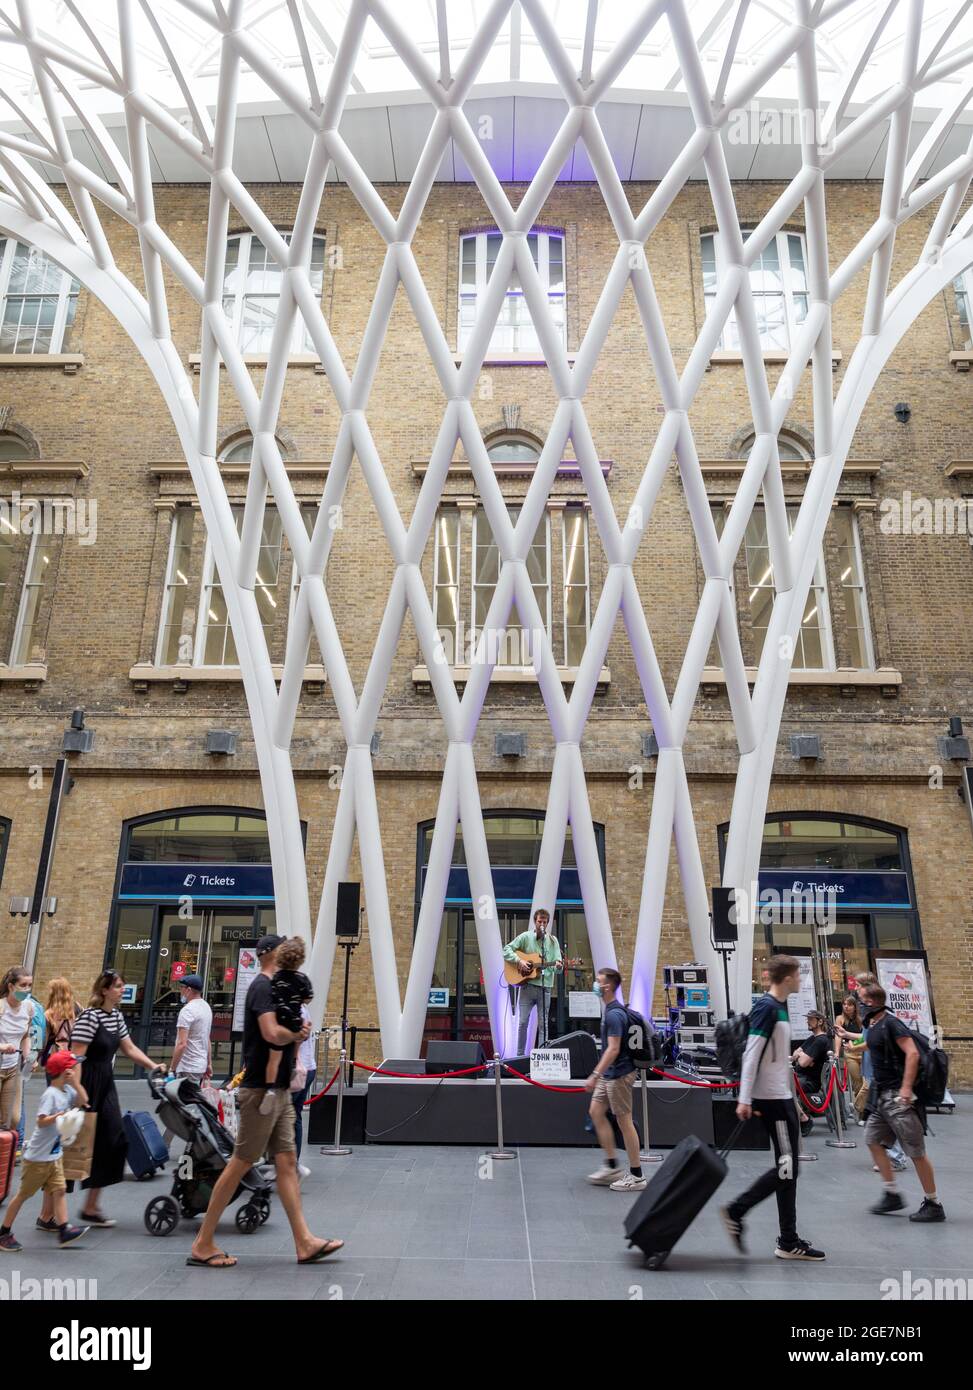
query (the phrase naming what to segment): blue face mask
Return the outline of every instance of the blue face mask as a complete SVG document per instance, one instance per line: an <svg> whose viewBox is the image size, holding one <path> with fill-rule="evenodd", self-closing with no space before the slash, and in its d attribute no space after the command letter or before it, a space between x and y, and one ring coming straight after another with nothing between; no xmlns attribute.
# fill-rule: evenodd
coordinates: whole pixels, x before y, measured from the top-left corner
<svg viewBox="0 0 973 1390"><path fill-rule="evenodd" d="M17 1000L22 1002L30 997L30 991L22 989L14 989L14 996Z"/></svg>
<svg viewBox="0 0 973 1390"><path fill-rule="evenodd" d="M597 981L593 983L592 990L597 997L602 997L603 992L603 988L600 982Z"/></svg>

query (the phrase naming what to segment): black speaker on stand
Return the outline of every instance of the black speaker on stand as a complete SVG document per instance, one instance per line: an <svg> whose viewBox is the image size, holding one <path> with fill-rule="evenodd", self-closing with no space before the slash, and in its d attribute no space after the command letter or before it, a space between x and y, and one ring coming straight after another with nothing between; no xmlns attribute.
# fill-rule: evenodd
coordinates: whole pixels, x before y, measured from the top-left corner
<svg viewBox="0 0 973 1390"><path fill-rule="evenodd" d="M730 1012L730 998L728 976L728 956L735 950L738 937L736 909L736 888L717 885L712 888L712 909L711 918L713 947L722 957L724 978L726 1011L728 1017Z"/></svg>
<svg viewBox="0 0 973 1390"><path fill-rule="evenodd" d="M345 1050L348 1027L348 999L351 955L355 947L360 944L362 932L360 898L360 882L339 882L337 890L335 929L337 945L344 947L346 952L341 1023L341 1048Z"/></svg>

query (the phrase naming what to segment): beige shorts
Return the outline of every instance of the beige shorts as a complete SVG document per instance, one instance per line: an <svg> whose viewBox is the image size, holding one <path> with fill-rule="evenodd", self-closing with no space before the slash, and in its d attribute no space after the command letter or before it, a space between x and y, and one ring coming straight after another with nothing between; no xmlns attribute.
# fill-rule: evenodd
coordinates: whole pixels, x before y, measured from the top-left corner
<svg viewBox="0 0 973 1390"><path fill-rule="evenodd" d="M39 1192L54 1194L66 1191L66 1184L61 1157L46 1161L23 1160L21 1167L20 1187L17 1195L21 1200L25 1200Z"/></svg>
<svg viewBox="0 0 973 1390"><path fill-rule="evenodd" d="M913 1160L923 1158L926 1153L922 1121L915 1107L904 1105L898 1100L897 1090L890 1088L879 1095L866 1123L864 1138L866 1145L881 1145L888 1148L896 1138L906 1155Z"/></svg>
<svg viewBox="0 0 973 1390"><path fill-rule="evenodd" d="M237 1089L238 1129L233 1156L252 1165L258 1162L265 1156L269 1160L282 1153L296 1152L295 1129L295 1112L289 1089L273 1089L274 1105L269 1114L260 1114L260 1106L267 1092L265 1088L242 1088Z"/></svg>
<svg viewBox="0 0 973 1390"><path fill-rule="evenodd" d="M592 1100L607 1105L617 1119L632 1114L633 1092L636 1073L634 1071L622 1077L613 1080L599 1077L594 1088Z"/></svg>

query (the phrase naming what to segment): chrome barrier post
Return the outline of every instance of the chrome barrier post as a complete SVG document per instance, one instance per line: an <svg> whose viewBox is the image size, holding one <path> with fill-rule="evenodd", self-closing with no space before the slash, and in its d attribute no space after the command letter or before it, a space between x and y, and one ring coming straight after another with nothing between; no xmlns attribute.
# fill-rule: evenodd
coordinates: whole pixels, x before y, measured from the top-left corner
<svg viewBox="0 0 973 1390"><path fill-rule="evenodd" d="M340 1058L337 1083L335 1135L333 1145L329 1147L323 1147L320 1151L321 1155L333 1157L350 1155L352 1151L350 1148L342 1147L340 1142L345 1079L346 1051L343 1046L340 1053Z"/></svg>
<svg viewBox="0 0 973 1390"><path fill-rule="evenodd" d="M640 1084L642 1104L642 1148L639 1156L641 1164L662 1163L663 1155L650 1152L649 1139L648 1084L648 1069L640 1068Z"/></svg>
<svg viewBox="0 0 973 1390"><path fill-rule="evenodd" d="M494 1068L497 1128L497 1145L495 1150L488 1155L491 1160L511 1160L517 1157L516 1152L505 1149L503 1131L502 1100L501 1079L502 1073L501 1062L498 1055L494 1054L493 1062Z"/></svg>
<svg viewBox="0 0 973 1390"><path fill-rule="evenodd" d="M838 1085L835 1054L829 1051L828 1056L831 1067L831 1074L833 1078L832 1091L832 1107L834 1111L837 1137L826 1140L826 1146L842 1149L853 1149L857 1147L856 1142L848 1139L844 1136L843 1119L843 1107L840 1089Z"/></svg>

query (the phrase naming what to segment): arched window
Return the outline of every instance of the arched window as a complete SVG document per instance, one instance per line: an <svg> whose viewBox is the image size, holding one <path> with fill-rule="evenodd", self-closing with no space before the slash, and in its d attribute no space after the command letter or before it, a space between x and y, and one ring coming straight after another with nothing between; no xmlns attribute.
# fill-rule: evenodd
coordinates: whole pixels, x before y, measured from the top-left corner
<svg viewBox="0 0 973 1390"><path fill-rule="evenodd" d="M57 353L66 350L75 315L80 283L38 249L10 238L0 238L0 353L31 354Z"/></svg>
<svg viewBox="0 0 973 1390"><path fill-rule="evenodd" d="M283 271L262 242L251 232L228 237L223 290L223 308L232 326L237 343L244 353L266 355L270 349L281 291ZM309 273L312 291L319 300L323 289L325 241L323 237L317 236L313 239ZM293 354L315 353L315 349L302 317L297 316L288 349ZM291 233L282 233L282 239L289 244Z"/></svg>
<svg viewBox="0 0 973 1390"><path fill-rule="evenodd" d="M487 451L489 459L495 463L511 463L536 464L540 456L540 448L530 440L522 436L500 437L487 445Z"/></svg>
<svg viewBox="0 0 973 1390"><path fill-rule="evenodd" d="M460 283L458 321L458 347L461 352L468 346L475 323L478 305L484 295L502 243L502 234L498 231L485 230L463 235L460 241ZM536 354L540 351L540 342L530 315L518 269L514 266L504 300L490 341L488 355L505 354L515 355ZM535 230L528 234L527 243L541 282L556 329L566 343L566 323L564 237L560 231Z"/></svg>

